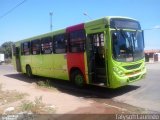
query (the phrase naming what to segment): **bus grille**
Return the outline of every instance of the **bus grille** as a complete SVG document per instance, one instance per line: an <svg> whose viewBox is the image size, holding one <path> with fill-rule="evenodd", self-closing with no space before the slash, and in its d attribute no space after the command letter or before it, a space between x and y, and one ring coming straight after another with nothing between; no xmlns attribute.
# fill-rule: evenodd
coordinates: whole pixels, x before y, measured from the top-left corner
<svg viewBox="0 0 160 120"><path fill-rule="evenodd" d="M133 81L138 79L140 75L136 75L138 76L130 77L129 76L129 81Z"/></svg>
<svg viewBox="0 0 160 120"><path fill-rule="evenodd" d="M137 64L128 66L122 66L126 69L129 70L139 68L141 65L141 63Z"/></svg>
<svg viewBox="0 0 160 120"><path fill-rule="evenodd" d="M135 70L137 71L128 72L124 75L130 76L128 75L133 75L138 73L142 71L140 70Z"/></svg>

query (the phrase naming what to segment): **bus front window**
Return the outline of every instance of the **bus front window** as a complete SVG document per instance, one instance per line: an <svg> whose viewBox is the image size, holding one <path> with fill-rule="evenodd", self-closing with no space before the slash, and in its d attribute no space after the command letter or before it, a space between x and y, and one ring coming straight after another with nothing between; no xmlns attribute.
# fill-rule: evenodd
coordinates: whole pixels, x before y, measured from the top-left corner
<svg viewBox="0 0 160 120"><path fill-rule="evenodd" d="M115 60L123 62L130 62L139 60L143 58L144 56L143 52L144 50L143 34L142 31L128 31L120 29L120 30L113 31L112 34L112 43L113 57Z"/></svg>

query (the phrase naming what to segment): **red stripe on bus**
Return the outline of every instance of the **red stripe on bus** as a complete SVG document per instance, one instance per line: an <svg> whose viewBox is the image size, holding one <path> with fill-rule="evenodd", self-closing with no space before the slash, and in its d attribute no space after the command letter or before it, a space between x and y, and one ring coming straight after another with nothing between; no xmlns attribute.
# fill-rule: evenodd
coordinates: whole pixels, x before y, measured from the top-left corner
<svg viewBox="0 0 160 120"><path fill-rule="evenodd" d="M69 71L73 68L79 68L83 74L84 76L84 78L86 81L85 70L84 55L83 51L82 53L69 53L68 51L67 56L67 64L69 72L71 72ZM66 29L66 32L69 33L77 30L81 30L84 29L84 24L82 23L83 24L74 25L76 26L71 26Z"/></svg>
<svg viewBox="0 0 160 120"><path fill-rule="evenodd" d="M84 56L84 53L67 53L67 64L69 72L72 68L79 68L82 73L83 73L84 77L85 81L86 80L85 71Z"/></svg>
<svg viewBox="0 0 160 120"><path fill-rule="evenodd" d="M67 33L72 32L78 30L84 29L84 23L79 24L74 26L67 27Z"/></svg>

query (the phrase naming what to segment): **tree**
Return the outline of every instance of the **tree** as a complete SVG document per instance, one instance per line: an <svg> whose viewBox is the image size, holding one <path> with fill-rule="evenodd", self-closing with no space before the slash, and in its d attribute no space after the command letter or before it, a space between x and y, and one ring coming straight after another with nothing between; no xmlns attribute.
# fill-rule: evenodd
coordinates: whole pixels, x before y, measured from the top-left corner
<svg viewBox="0 0 160 120"><path fill-rule="evenodd" d="M3 53L4 53L6 59L7 58L11 58L12 56L12 50L11 45L14 43L10 41L8 42L3 43L0 47L0 52Z"/></svg>

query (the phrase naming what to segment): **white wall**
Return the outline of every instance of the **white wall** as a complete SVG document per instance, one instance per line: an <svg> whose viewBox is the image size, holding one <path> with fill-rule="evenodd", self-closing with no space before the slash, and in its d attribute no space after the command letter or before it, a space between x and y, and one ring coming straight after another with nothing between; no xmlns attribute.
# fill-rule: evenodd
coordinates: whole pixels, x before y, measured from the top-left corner
<svg viewBox="0 0 160 120"><path fill-rule="evenodd" d="M3 62L4 60L4 54L0 54L0 62Z"/></svg>

